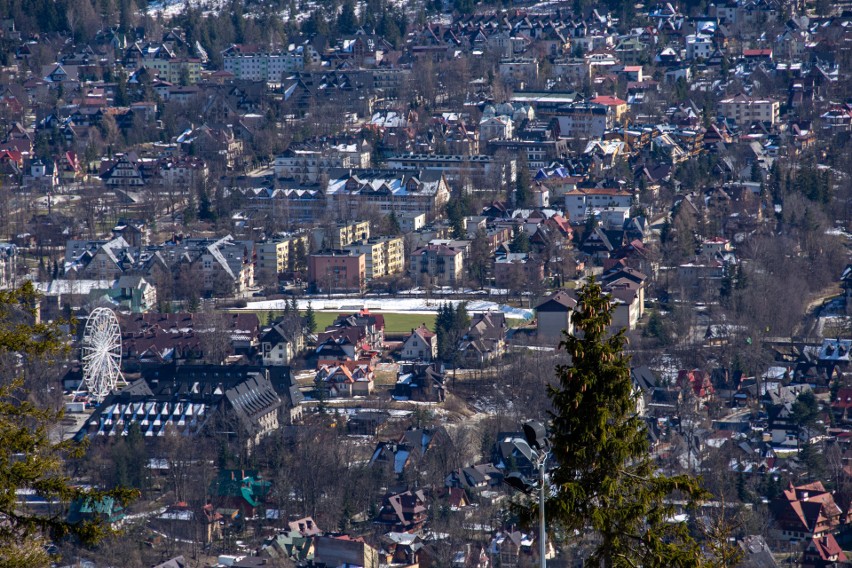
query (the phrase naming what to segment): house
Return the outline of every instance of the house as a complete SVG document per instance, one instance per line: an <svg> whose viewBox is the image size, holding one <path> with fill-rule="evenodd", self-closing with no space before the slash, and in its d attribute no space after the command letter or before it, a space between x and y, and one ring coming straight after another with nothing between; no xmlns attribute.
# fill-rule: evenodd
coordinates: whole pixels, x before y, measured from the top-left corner
<svg viewBox="0 0 852 568"><path fill-rule="evenodd" d="M89 497L80 497L72 501L67 516L67 522L73 525L90 522L101 522L108 526L122 521L125 516L124 509L120 503L114 498L110 496L104 496L99 498Z"/></svg>
<svg viewBox="0 0 852 568"><path fill-rule="evenodd" d="M393 170L331 169L328 173L329 179L324 192L329 213L338 219L359 219L364 209L377 211L386 216L392 212L398 215L411 214L424 214L430 220L443 216L443 208L450 196L450 191L447 181L442 173L438 171Z"/></svg>
<svg viewBox="0 0 852 568"><path fill-rule="evenodd" d="M446 397L445 377L437 364L414 363L402 362L399 367L398 377L391 396L396 400L410 400L439 403L444 401Z"/></svg>
<svg viewBox="0 0 852 568"><path fill-rule="evenodd" d="M466 364L481 365L500 358L504 355L506 346L505 341L508 327L506 321L505 314L501 313L488 312L475 315L472 319L467 331L459 341L458 350Z"/></svg>
<svg viewBox="0 0 852 568"><path fill-rule="evenodd" d="M489 545L489 553L497 559L501 568L533 568L537 563L537 550L535 536L515 530L507 531L499 531L492 539Z"/></svg>
<svg viewBox="0 0 852 568"><path fill-rule="evenodd" d="M691 388L699 401L703 402L709 400L715 393L709 373L699 369L693 369L691 370L678 370L677 382L678 388Z"/></svg>
<svg viewBox="0 0 852 568"><path fill-rule="evenodd" d="M737 568L779 568L767 543L764 537L759 535L752 535L744 537L738 544L743 554L741 561L737 564Z"/></svg>
<svg viewBox="0 0 852 568"><path fill-rule="evenodd" d="M412 533L421 529L428 518L428 510L426 498L423 489L414 491L409 490L402 493L391 494L384 496L382 507L375 521L378 524L383 525L394 531Z"/></svg>
<svg viewBox="0 0 852 568"><path fill-rule="evenodd" d="M272 324L270 328L264 331L259 340L262 358L264 366L275 365L286 365L305 348L304 335L299 321L289 318L282 317Z"/></svg>
<svg viewBox="0 0 852 568"><path fill-rule="evenodd" d="M154 308L157 304L157 294L156 287L142 276L136 275L128 275L124 274L117 279L110 294L118 302L120 306L134 313L144 313Z"/></svg>
<svg viewBox="0 0 852 568"><path fill-rule="evenodd" d="M236 518L244 521L255 516L260 512L271 489L271 482L263 479L257 471L251 470L235 470L223 469L218 472L217 478L212 481L210 491L218 511L225 515L233 517L233 511L236 511Z"/></svg>
<svg viewBox="0 0 852 568"><path fill-rule="evenodd" d="M443 244L430 244L413 251L409 258L409 275L416 285L432 286L430 285L456 287L462 285L464 255L462 250Z"/></svg>
<svg viewBox="0 0 852 568"><path fill-rule="evenodd" d="M837 420L842 423L849 423L852 419L852 396L852 387L842 387L838 389L835 399L831 401L831 408Z"/></svg>
<svg viewBox="0 0 852 568"><path fill-rule="evenodd" d="M430 362L437 357L438 351L437 334L430 331L423 323L417 328L412 330L411 334L404 340L402 348L402 357L406 360L414 360Z"/></svg>
<svg viewBox="0 0 852 568"><path fill-rule="evenodd" d="M366 543L360 538L354 538L344 535L340 536L318 536L314 541L314 555L313 562L315 566L325 568L337 568L341 566L357 566L363 568L380 568L380 556L378 550Z"/></svg>
<svg viewBox="0 0 852 568"><path fill-rule="evenodd" d="M289 559L295 562L307 562L307 559L314 556L314 538L304 536L299 532L291 529L289 532L279 533L272 537L265 540L258 552L258 556L264 559Z"/></svg>
<svg viewBox="0 0 852 568"><path fill-rule="evenodd" d="M477 494L492 489L499 489L502 485L504 478L504 472L496 467L491 463L459 468L449 473L445 479L445 486L451 488L461 488L471 494Z"/></svg>
<svg viewBox="0 0 852 568"><path fill-rule="evenodd" d="M553 344L563 340L563 330L570 334L574 332L571 320L571 313L576 307L576 301L568 292L560 290L543 299L535 308L537 324L537 336L543 340Z"/></svg>
<svg viewBox="0 0 852 568"><path fill-rule="evenodd" d="M370 460L370 464L392 464L393 472L399 476L403 475L406 467L413 457L415 464L421 460L437 438L441 438L440 442L446 443L446 432L440 429L409 429L404 432L396 439L392 441L379 442L376 447Z"/></svg>
<svg viewBox="0 0 852 568"><path fill-rule="evenodd" d="M384 348L384 331L385 327L384 316L380 314L373 314L366 308L362 308L358 313L350 314L340 314L331 325L326 328L318 337L325 338L327 333L342 332L348 330L357 331L357 335L358 341L362 343L365 349L380 351ZM350 337L356 337L351 334Z"/></svg>
<svg viewBox="0 0 852 568"><path fill-rule="evenodd" d="M787 540L806 541L825 537L836 534L840 529L843 512L837 504L832 493L827 491L821 482L816 482L795 487L790 483L786 489L772 502L771 508L776 520L777 527L773 532L775 537ZM830 548L829 544L825 541L826 549Z"/></svg>
<svg viewBox="0 0 852 568"><path fill-rule="evenodd" d="M801 566L804 568L832 568L842 565L846 565L847 557L833 534L828 534L822 537L815 537L809 541L803 553Z"/></svg>
<svg viewBox="0 0 852 568"><path fill-rule="evenodd" d="M342 397L367 396L372 393L374 385L374 373L371 365L352 361L345 361L338 365L324 365L316 372L315 381L318 389L323 390L328 396L333 398Z"/></svg>
<svg viewBox="0 0 852 568"><path fill-rule="evenodd" d="M497 255L494 264L495 285L499 288L519 289L523 287L525 283L534 282L542 282L544 278L544 263L526 253L513 253L512 252ZM540 226L531 242L545 239L546 232Z"/></svg>
<svg viewBox="0 0 852 568"><path fill-rule="evenodd" d="M163 511L149 520L149 525L152 529L167 535L171 538L204 544L209 544L222 538L221 521L223 516L215 511L211 503L201 507L193 507L184 502L179 502L169 506Z"/></svg>
<svg viewBox="0 0 852 568"><path fill-rule="evenodd" d="M403 532L389 532L382 536L381 541L382 546L381 555L383 560L382 564L389 566L418 566L421 560L421 555L424 545L421 535L412 534Z"/></svg>

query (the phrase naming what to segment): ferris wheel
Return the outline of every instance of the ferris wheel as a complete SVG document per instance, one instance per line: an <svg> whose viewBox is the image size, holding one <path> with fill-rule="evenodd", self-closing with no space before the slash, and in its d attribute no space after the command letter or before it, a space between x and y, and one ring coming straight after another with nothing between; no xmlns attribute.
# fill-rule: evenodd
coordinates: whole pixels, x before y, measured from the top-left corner
<svg viewBox="0 0 852 568"><path fill-rule="evenodd" d="M83 365L83 379L80 385L80 390L86 390L93 401L100 403L119 383L124 381L120 370L122 351L120 326L114 312L108 308L98 306L89 316L85 327L81 345L81 358Z"/></svg>

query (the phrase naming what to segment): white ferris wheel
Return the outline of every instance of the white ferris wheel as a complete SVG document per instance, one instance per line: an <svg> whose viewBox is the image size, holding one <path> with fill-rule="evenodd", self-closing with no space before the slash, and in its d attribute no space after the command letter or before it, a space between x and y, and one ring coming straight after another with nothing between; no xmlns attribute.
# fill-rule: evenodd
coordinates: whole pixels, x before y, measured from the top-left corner
<svg viewBox="0 0 852 568"><path fill-rule="evenodd" d="M81 358L83 365L83 379L80 386L80 391L85 390L93 401L100 403L123 379L120 368L122 352L121 333L118 321L115 314L110 308L98 307L89 316L85 327L81 345Z"/></svg>

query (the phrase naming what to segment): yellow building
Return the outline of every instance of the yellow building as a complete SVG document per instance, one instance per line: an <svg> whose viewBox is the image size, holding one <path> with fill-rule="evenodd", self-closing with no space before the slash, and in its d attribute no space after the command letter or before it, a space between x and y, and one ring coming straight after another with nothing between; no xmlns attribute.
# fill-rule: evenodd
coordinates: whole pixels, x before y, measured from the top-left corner
<svg viewBox="0 0 852 568"><path fill-rule="evenodd" d="M370 239L370 223L367 221L354 221L350 222L339 223L329 226L320 227L314 230L314 250L335 249L343 249L356 242L364 241Z"/></svg>
<svg viewBox="0 0 852 568"><path fill-rule="evenodd" d="M402 237L385 237L364 241L348 246L349 250L365 255L366 271L366 279L370 280L401 273L404 267L403 253L404 243Z"/></svg>
<svg viewBox="0 0 852 568"><path fill-rule="evenodd" d="M184 79L188 85L193 85L199 81L202 68L202 64L200 59L192 58L169 58L165 56L157 56L143 59L143 66L156 71L161 79L178 85Z"/></svg>
<svg viewBox="0 0 852 568"><path fill-rule="evenodd" d="M304 233L296 234L282 235L256 245L257 258L256 263L257 278L262 281L274 279L278 274L294 270L304 270L305 266L295 266L298 262L300 243L305 262L310 250L309 233Z"/></svg>

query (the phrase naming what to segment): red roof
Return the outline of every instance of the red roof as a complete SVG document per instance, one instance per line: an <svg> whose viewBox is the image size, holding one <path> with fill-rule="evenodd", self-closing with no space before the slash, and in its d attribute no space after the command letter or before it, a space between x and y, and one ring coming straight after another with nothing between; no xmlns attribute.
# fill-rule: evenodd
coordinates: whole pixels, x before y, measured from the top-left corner
<svg viewBox="0 0 852 568"><path fill-rule="evenodd" d="M847 559L842 549L832 534L829 534L821 538L814 538L813 543L816 550L822 560L825 561L845 562Z"/></svg>
<svg viewBox="0 0 852 568"><path fill-rule="evenodd" d="M768 48L762 49L743 49L743 57L772 57L772 49Z"/></svg>
<svg viewBox="0 0 852 568"><path fill-rule="evenodd" d="M610 96L600 96L593 98L590 102L603 105L610 106L616 106L625 105L628 103L623 100L616 97Z"/></svg>

